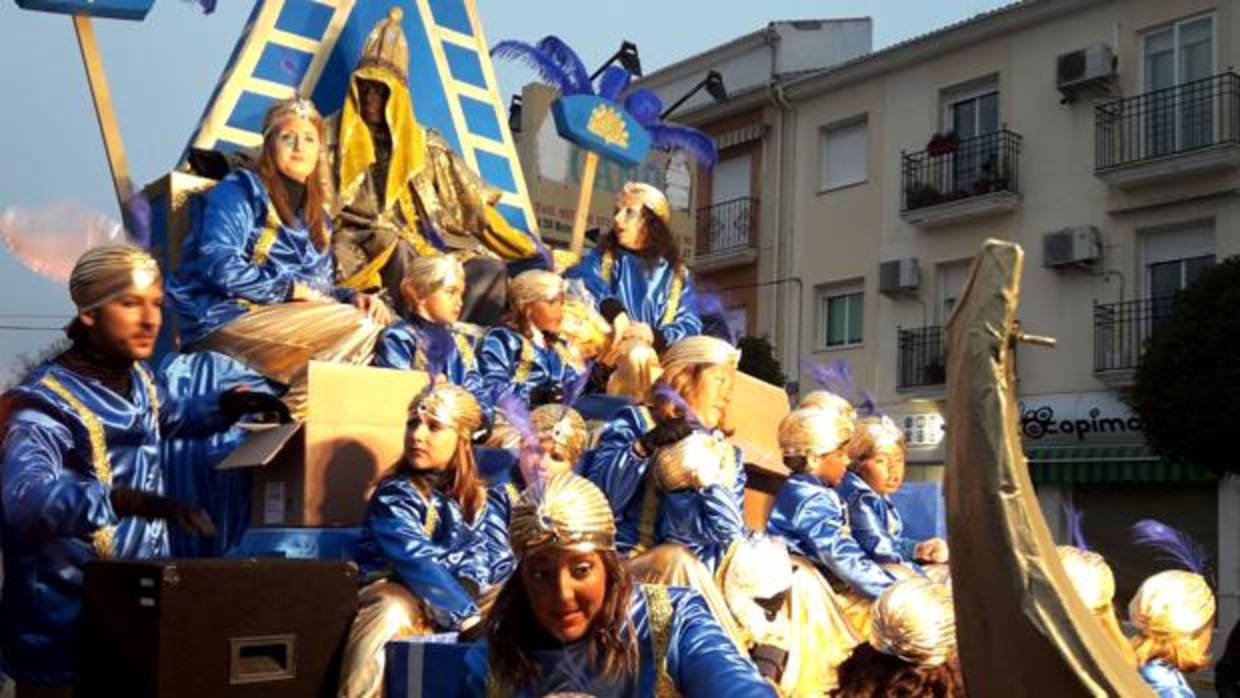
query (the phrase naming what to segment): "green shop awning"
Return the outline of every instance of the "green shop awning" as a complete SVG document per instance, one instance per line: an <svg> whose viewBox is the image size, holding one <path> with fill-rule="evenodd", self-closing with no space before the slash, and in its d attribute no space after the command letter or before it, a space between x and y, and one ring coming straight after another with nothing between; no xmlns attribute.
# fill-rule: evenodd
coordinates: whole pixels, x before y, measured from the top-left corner
<svg viewBox="0 0 1240 698"><path fill-rule="evenodd" d="M1123 445L1067 446L1027 447L1026 452L1031 477L1035 483L1044 484L1136 482L1147 483L1172 482L1199 482L1214 481L1219 478L1213 471L1192 465L1164 460L1142 445L1127 444Z"/></svg>

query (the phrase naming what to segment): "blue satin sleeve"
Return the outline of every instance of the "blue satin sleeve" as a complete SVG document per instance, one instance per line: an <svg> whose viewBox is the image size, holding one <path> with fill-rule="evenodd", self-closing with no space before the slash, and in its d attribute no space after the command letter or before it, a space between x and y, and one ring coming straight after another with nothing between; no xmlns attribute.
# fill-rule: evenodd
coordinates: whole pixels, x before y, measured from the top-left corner
<svg viewBox="0 0 1240 698"><path fill-rule="evenodd" d="M618 517L633 500L640 489L650 458L639 456L633 449L638 440L652 425L648 425L639 408L626 407L602 429L596 448L589 454L583 474L601 489L608 498L614 514Z"/></svg>
<svg viewBox="0 0 1240 698"><path fill-rule="evenodd" d="M772 698L777 695L773 687L761 677L754 665L746 658L742 656L714 619L700 594L689 589L672 587L668 589L673 607L673 617L667 656L667 670L680 692L686 698L717 698L724 696L743 698Z"/></svg>
<svg viewBox="0 0 1240 698"><path fill-rule="evenodd" d="M417 343L411 332L406 329L406 323L398 322L382 331L376 345L373 363L377 367L397 369L409 369L413 367L417 348Z"/></svg>
<svg viewBox="0 0 1240 698"><path fill-rule="evenodd" d="M528 403L529 393L533 386L528 383L515 383L514 379L522 348L522 338L516 333L505 328L496 327L488 331L483 337L478 354L478 369L483 384L484 392L493 403L511 387L521 399Z"/></svg>
<svg viewBox="0 0 1240 698"><path fill-rule="evenodd" d="M681 294L676 312L672 321L657 328L668 345L686 337L701 334L703 325L700 317L694 284L691 273L685 268L683 285Z"/></svg>
<svg viewBox="0 0 1240 698"><path fill-rule="evenodd" d="M659 531L660 542L671 542L683 544L697 552L704 545L725 547L741 536L744 531L743 515L733 494L720 485L711 485L698 490L682 490L663 494Z"/></svg>
<svg viewBox="0 0 1240 698"><path fill-rule="evenodd" d="M441 561L445 551L431 541L423 527L427 515L426 506L410 485L387 479L375 492L368 507L364 528L375 541L384 560L406 586L428 605L437 622L446 627L456 628L466 618L477 615L478 609L472 598Z"/></svg>
<svg viewBox="0 0 1240 698"><path fill-rule="evenodd" d="M1153 690L1159 698L1195 698L1195 694L1180 671L1161 661L1155 661L1144 664L1138 669L1142 678Z"/></svg>
<svg viewBox="0 0 1240 698"><path fill-rule="evenodd" d="M3 483L2 500L5 525L32 535L83 536L119 521L109 501L110 489L100 481L85 478L63 467L65 456L73 448L74 436L69 428L40 409L31 407L18 410L10 417L8 431L3 444Z"/></svg>
<svg viewBox="0 0 1240 698"><path fill-rule="evenodd" d="M612 291L602 277L601 268L601 262L602 258L598 248L594 248L584 255L579 262L562 274L566 280L577 279L581 280L585 287L595 299L596 303L601 303L604 299L615 296Z"/></svg>
<svg viewBox="0 0 1240 698"><path fill-rule="evenodd" d="M186 438L210 436L228 430L234 421L224 414L219 405L220 392L199 395L183 396L173 395L162 380L156 381L159 400L160 433L163 438L179 437Z"/></svg>
<svg viewBox="0 0 1240 698"><path fill-rule="evenodd" d="M265 194L246 190L249 179L226 178L205 195L201 215L201 224L198 229L198 282L213 285L222 293L261 304L272 304L285 301L289 297L291 285L298 276L274 264L256 265L251 262L250 236L264 224L260 214L265 212Z"/></svg>
<svg viewBox="0 0 1240 698"><path fill-rule="evenodd" d="M849 503L850 523L853 536L862 549L875 561L881 564L898 564L906 562L911 559L911 552L908 557L902 552L900 543L905 539L897 539L890 534L884 517L881 510L882 504L877 494L872 492L862 493Z"/></svg>
<svg viewBox="0 0 1240 698"><path fill-rule="evenodd" d="M516 564L509 537L509 526L513 504L512 493L508 484L492 486L488 491L486 508L483 513L479 527L490 568L487 582L491 585L499 584L506 580L513 572Z"/></svg>

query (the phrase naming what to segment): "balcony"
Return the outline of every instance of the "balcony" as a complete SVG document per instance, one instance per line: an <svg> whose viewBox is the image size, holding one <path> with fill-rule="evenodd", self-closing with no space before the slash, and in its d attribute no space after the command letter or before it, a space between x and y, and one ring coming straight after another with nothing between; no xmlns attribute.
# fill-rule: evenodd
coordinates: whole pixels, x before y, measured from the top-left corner
<svg viewBox="0 0 1240 698"><path fill-rule="evenodd" d="M924 151L902 155L902 206L900 215L909 224L929 228L1012 211L1018 206L1021 198L1019 186L1019 159L1022 139L1019 134L1004 129L984 135L959 141L947 140L934 143Z"/></svg>
<svg viewBox="0 0 1240 698"><path fill-rule="evenodd" d="M1099 380L1111 386L1123 386L1131 384L1142 357L1147 342L1160 325L1171 317L1174 297L1163 297L1094 305L1094 373Z"/></svg>
<svg viewBox="0 0 1240 698"><path fill-rule="evenodd" d="M1186 176L1240 167L1240 78L1234 73L1228 73L1098 105L1095 114L1096 176L1111 185L1123 189L1176 180Z"/></svg>
<svg viewBox="0 0 1240 698"><path fill-rule="evenodd" d="M943 386L946 377L943 332L941 326L928 326L920 328L898 330L898 356L897 389L903 391Z"/></svg>
<svg viewBox="0 0 1240 698"><path fill-rule="evenodd" d="M759 202L757 198L746 197L731 200L699 209L697 215L695 258L693 264L695 273L700 274L750 264L758 260L757 237L759 217Z"/></svg>

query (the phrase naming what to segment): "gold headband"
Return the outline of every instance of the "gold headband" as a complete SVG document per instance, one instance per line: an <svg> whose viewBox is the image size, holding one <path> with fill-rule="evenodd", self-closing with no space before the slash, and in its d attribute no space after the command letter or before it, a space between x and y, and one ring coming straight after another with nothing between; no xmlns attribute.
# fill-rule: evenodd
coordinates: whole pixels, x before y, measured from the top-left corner
<svg viewBox="0 0 1240 698"><path fill-rule="evenodd" d="M872 629L869 643L876 650L915 665L934 666L943 664L956 653L956 634L954 612L950 591L943 585L922 577L911 577L895 583L880 595L871 609Z"/></svg>
<svg viewBox="0 0 1240 698"><path fill-rule="evenodd" d="M1115 580L1113 572L1102 556L1095 552L1072 546L1062 545L1056 547L1062 564L1078 595L1089 609L1096 611L1111 607L1115 593Z"/></svg>
<svg viewBox="0 0 1240 698"><path fill-rule="evenodd" d="M429 418L456 431L462 438L469 439L480 428L483 419L482 410L473 395L460 386L444 382L434 384L415 400L411 408L421 418Z"/></svg>
<svg viewBox="0 0 1240 698"><path fill-rule="evenodd" d="M157 262L148 252L136 246L123 244L97 246L83 254L75 264L69 279L70 296L78 311L85 312L99 308L131 290L143 291L160 281L160 270Z"/></svg>
<svg viewBox="0 0 1240 698"><path fill-rule="evenodd" d="M658 449L655 454L653 466L656 482L662 491L671 492L687 489L698 489L713 484L730 486L735 479L735 451L722 435L695 432L675 443Z"/></svg>
<svg viewBox="0 0 1240 698"><path fill-rule="evenodd" d="M428 255L414 258L407 266L404 279L411 286L417 298L424 299L436 291L447 287L465 287L465 270L459 259L450 255Z"/></svg>
<svg viewBox="0 0 1240 698"><path fill-rule="evenodd" d="M558 274L536 269L523 272L515 277L509 284L508 290L510 301L515 308L522 308L538 300L552 301L564 294L564 281Z"/></svg>
<svg viewBox="0 0 1240 698"><path fill-rule="evenodd" d="M1170 570L1155 574L1143 582L1129 604L1129 617L1132 623L1144 633L1155 635L1190 635L1198 631L1213 619L1216 609L1215 596L1202 575L1181 570Z"/></svg>
<svg viewBox="0 0 1240 698"><path fill-rule="evenodd" d="M594 550L613 550L616 528L610 505L604 494L590 481L571 472L563 472L527 488L513 508L509 530L512 549L518 561L541 549L549 546L587 551Z"/></svg>
<svg viewBox="0 0 1240 698"><path fill-rule="evenodd" d="M651 185L639 182L628 182L623 186L622 196L630 196L638 199L644 207L649 209L666 224L670 223L671 216L669 202L663 192Z"/></svg>
<svg viewBox="0 0 1240 698"><path fill-rule="evenodd" d="M778 428L778 440L783 453L788 456L815 456L834 452L848 444L854 433L853 409L849 405L847 410L839 408L835 409L803 408L795 410L783 418Z"/></svg>
<svg viewBox="0 0 1240 698"><path fill-rule="evenodd" d="M665 372L670 372L679 367L698 365L723 365L735 368L739 365L741 351L722 339L704 335L696 335L679 340L670 346L662 356L662 365Z"/></svg>
<svg viewBox="0 0 1240 698"><path fill-rule="evenodd" d="M305 98L295 97L279 102L269 109L264 119L263 132L264 138L288 120L296 118L321 121L321 116L311 100Z"/></svg>
<svg viewBox="0 0 1240 698"><path fill-rule="evenodd" d="M567 453L569 461L575 463L585 449L588 434L587 426L582 416L572 408L557 404L546 404L534 409L530 414L531 423L540 438L548 438L555 444L563 448Z"/></svg>

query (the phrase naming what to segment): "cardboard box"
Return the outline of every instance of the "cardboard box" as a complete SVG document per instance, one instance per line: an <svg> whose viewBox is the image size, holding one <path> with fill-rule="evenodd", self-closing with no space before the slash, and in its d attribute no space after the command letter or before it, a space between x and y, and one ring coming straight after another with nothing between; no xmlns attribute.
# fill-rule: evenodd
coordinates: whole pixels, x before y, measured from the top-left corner
<svg viewBox="0 0 1240 698"><path fill-rule="evenodd" d="M790 473L782 463L782 454L778 441L778 427L781 420L790 412L789 399L784 390L746 374L738 373L731 404L731 415L734 431L730 441L742 449L748 481L744 505L745 522L748 526L760 530L765 529L767 516L774 503L774 494Z"/></svg>
<svg viewBox="0 0 1240 698"><path fill-rule="evenodd" d="M306 421L255 432L216 468L254 468L251 526L317 527L356 526L362 522L368 500L376 484L401 457L409 403L429 382L424 372L313 362L309 364L309 400Z"/></svg>
<svg viewBox="0 0 1240 698"><path fill-rule="evenodd" d="M466 691L465 678L466 673L465 656L473 645L456 642L456 633L444 633L422 637L404 638L388 642L385 647L386 657L384 683L385 695L389 698L423 698L464 695Z"/></svg>

